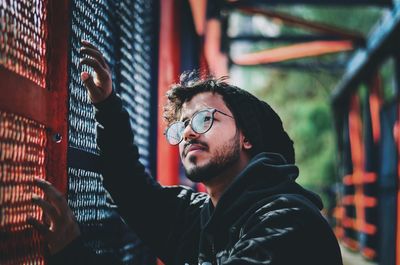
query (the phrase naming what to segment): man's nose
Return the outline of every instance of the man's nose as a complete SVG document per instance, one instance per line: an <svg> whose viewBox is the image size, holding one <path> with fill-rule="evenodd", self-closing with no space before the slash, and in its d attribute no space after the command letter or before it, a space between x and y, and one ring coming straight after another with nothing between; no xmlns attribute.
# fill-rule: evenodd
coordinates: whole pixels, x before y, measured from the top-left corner
<svg viewBox="0 0 400 265"><path fill-rule="evenodd" d="M197 138L200 135L194 131L190 125L187 125L184 129L182 136L182 137L184 141L188 141L188 140Z"/></svg>

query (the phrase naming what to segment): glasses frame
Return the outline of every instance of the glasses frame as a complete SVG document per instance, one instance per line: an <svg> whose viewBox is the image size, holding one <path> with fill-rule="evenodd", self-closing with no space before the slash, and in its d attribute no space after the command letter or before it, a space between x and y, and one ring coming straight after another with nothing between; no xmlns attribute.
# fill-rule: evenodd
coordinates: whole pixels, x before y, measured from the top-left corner
<svg viewBox="0 0 400 265"><path fill-rule="evenodd" d="M175 144L170 143L170 141L168 139L167 133L170 128L175 124L179 123L183 123L184 127L183 131L188 125L195 133L200 134L204 134L206 133L212 128L215 118L214 116L216 112L220 113L224 115L233 119L234 119L234 117L217 109L213 108L208 108L206 109L199 110L194 113L193 114L190 119L183 121L176 121L169 125L165 130L163 134L164 134L168 143L174 146L177 145L178 145L182 142L183 138L183 132L182 134L179 141ZM198 132L193 128L192 123L193 117L197 115L199 113L204 111L212 112L211 113L211 119L212 117L211 123L208 129L203 132Z"/></svg>

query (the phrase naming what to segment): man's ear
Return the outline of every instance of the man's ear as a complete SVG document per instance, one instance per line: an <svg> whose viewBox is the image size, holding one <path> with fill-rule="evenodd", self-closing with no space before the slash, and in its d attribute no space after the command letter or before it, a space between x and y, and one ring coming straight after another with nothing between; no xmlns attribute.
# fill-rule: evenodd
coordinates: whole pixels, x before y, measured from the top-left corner
<svg viewBox="0 0 400 265"><path fill-rule="evenodd" d="M249 140L245 137L244 137L243 141L243 145L244 149L248 150L252 148L252 145Z"/></svg>

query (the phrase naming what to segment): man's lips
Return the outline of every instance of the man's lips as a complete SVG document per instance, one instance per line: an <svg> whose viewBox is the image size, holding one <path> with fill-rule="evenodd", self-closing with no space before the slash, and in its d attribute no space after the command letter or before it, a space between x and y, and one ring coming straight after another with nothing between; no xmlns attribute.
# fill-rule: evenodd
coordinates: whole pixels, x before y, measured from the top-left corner
<svg viewBox="0 0 400 265"><path fill-rule="evenodd" d="M184 154L185 158L187 156L189 152L194 151L200 150L201 151L205 151L207 148L204 146L200 144L191 144L190 146L189 144L185 150Z"/></svg>

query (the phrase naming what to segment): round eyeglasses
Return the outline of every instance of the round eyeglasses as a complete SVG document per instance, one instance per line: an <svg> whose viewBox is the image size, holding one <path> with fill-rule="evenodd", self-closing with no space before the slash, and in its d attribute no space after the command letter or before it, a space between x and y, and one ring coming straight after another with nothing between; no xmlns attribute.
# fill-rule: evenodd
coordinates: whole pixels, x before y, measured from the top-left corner
<svg viewBox="0 0 400 265"><path fill-rule="evenodd" d="M183 133L185 128L189 125L194 132L198 134L203 134L210 130L213 124L214 120L214 114L217 112L229 117L233 118L232 116L216 109L205 109L196 112L192 115L191 119L188 119L184 121L177 121L173 123L168 127L166 129L164 133L168 142L172 145L178 145L183 139Z"/></svg>

